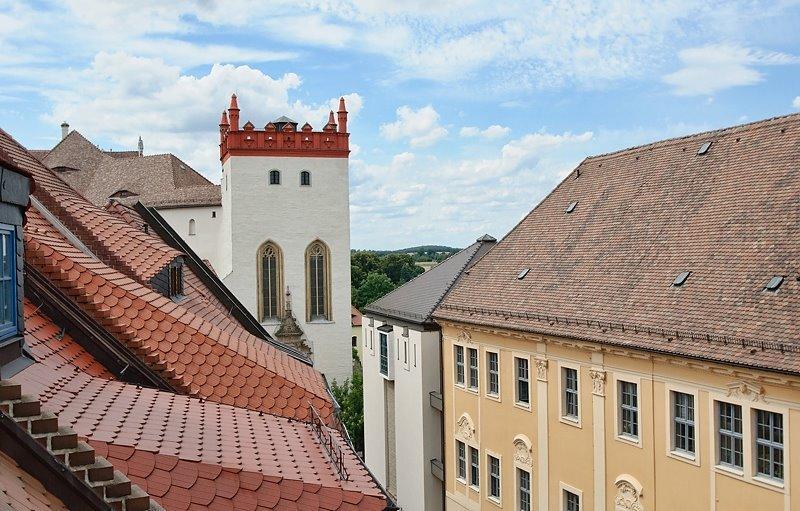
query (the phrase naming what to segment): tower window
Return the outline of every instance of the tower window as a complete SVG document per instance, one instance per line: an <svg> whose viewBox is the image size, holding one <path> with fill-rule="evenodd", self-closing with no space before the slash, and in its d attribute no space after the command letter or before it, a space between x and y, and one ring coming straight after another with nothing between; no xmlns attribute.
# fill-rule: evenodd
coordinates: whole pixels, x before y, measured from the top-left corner
<svg viewBox="0 0 800 511"><path fill-rule="evenodd" d="M269 184L272 185L280 185L280 171L278 170L271 170L269 173Z"/></svg>
<svg viewBox="0 0 800 511"><path fill-rule="evenodd" d="M211 216L212 218L216 218L216 211L212 211L212 215Z"/></svg>
<svg viewBox="0 0 800 511"><path fill-rule="evenodd" d="M258 258L259 262L260 315L261 320L278 319L281 313L282 283L282 261L280 249L273 242L268 242L261 247Z"/></svg>
<svg viewBox="0 0 800 511"><path fill-rule="evenodd" d="M327 247L320 241L315 241L308 248L306 254L307 289L307 299L308 303L307 312L308 319L312 321L317 320L331 320L329 297L329 252Z"/></svg>
<svg viewBox="0 0 800 511"><path fill-rule="evenodd" d="M302 171L300 174L300 185L303 186L310 186L311 184L311 175L309 171Z"/></svg>
<svg viewBox="0 0 800 511"><path fill-rule="evenodd" d="M0 340L5 339L18 333L17 311L19 306L17 296L17 287L16 283L17 277L16 239L14 227L10 225L0 224L0 266L0 297L2 301L0 305Z"/></svg>
<svg viewBox="0 0 800 511"><path fill-rule="evenodd" d="M189 236L193 236L196 235L196 222L194 219L190 219L189 224L189 233L188 231Z"/></svg>

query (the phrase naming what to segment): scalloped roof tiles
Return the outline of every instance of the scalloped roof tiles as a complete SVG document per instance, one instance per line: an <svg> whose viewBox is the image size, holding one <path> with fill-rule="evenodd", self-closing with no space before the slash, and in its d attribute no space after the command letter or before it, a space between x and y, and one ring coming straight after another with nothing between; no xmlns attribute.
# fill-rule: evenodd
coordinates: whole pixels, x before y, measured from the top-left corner
<svg viewBox="0 0 800 511"><path fill-rule="evenodd" d="M23 511L67 511L67 508L60 499L50 493L39 481L19 467L13 459L0 452L0 509L4 510Z"/></svg>

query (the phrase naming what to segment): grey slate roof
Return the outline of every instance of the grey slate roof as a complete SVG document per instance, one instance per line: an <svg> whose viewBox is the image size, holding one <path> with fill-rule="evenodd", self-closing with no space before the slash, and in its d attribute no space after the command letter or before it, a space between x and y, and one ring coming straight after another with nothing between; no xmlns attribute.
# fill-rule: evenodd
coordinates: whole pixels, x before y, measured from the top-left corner
<svg viewBox="0 0 800 511"><path fill-rule="evenodd" d="M112 196L123 197L130 196L146 205L162 208L217 205L221 205L221 194L219 185L215 185L178 158L171 154L139 156L137 151L103 151L89 141L77 131L72 131L42 158L43 163L55 171L62 179L96 205L104 206Z"/></svg>
<svg viewBox="0 0 800 511"><path fill-rule="evenodd" d="M430 323L432 313L464 271L468 269L490 249L496 244L496 239L488 235L484 235L473 244L448 258L439 264L365 307L363 313L367 315L374 314L418 324Z"/></svg>

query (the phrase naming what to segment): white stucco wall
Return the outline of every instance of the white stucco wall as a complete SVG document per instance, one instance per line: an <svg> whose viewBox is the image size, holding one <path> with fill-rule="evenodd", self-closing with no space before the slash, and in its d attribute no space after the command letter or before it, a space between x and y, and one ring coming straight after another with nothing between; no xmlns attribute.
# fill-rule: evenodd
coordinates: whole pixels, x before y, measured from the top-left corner
<svg viewBox="0 0 800 511"><path fill-rule="evenodd" d="M443 484L430 473L430 460L434 458L441 459L441 412L430 406L429 393L440 389L439 331L419 331L408 328L408 337L403 337L403 328L395 324L390 338L395 366L394 371L397 496L397 504L404 509L433 511L442 510ZM386 426L384 422L384 376L380 374L379 328L383 323L374 318L372 327L366 315L363 320L362 334L364 382L365 432L365 462L382 484L386 487ZM374 350L369 347L369 330L373 330ZM408 342L408 364L404 363L404 346Z"/></svg>
<svg viewBox="0 0 800 511"><path fill-rule="evenodd" d="M218 266L220 262L219 240L221 236L222 216L222 208L218 206L208 206L206 207L195 207L159 209L158 212L201 258L210 261L215 271L220 272ZM189 235L189 224L191 219L195 219L195 235Z"/></svg>
<svg viewBox="0 0 800 511"><path fill-rule="evenodd" d="M293 311L313 350L315 367L324 373L329 381L342 381L352 374L351 340L349 194L348 159L341 158L235 156L229 158L223 165L222 191L223 209L222 239L220 243L220 274L224 282L253 314L257 317L257 251L264 242L273 241L282 251L284 286L288 286L292 294ZM331 321L306 321L306 296L305 253L308 246L318 238L330 249L331 291ZM272 169L281 170L281 185L270 185L268 173ZM300 170L311 171L311 186L300 186ZM272 333L278 324L266 325Z"/></svg>

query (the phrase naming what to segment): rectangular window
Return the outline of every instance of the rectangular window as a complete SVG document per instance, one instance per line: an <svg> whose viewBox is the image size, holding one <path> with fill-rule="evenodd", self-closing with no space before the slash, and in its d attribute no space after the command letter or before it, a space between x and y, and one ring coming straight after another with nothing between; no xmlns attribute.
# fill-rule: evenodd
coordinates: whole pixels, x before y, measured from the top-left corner
<svg viewBox="0 0 800 511"><path fill-rule="evenodd" d="M619 381L619 407L620 435L633 438L638 440L639 434L638 397L638 387L636 383L623 381Z"/></svg>
<svg viewBox="0 0 800 511"><path fill-rule="evenodd" d="M465 382L464 350L462 346L455 345L454 348L455 370L455 378L456 384L463 385Z"/></svg>
<svg viewBox="0 0 800 511"><path fill-rule="evenodd" d="M494 396L499 396L499 355L495 352L487 352L487 360L488 386L487 393Z"/></svg>
<svg viewBox="0 0 800 511"><path fill-rule="evenodd" d="M183 284L182 265L176 264L169 267L168 271L169 285L169 290L170 298L176 299L183 297Z"/></svg>
<svg viewBox="0 0 800 511"><path fill-rule="evenodd" d="M521 404L528 405L530 404L530 393L529 370L529 362L527 358L523 358L515 357L516 383L516 401Z"/></svg>
<svg viewBox="0 0 800 511"><path fill-rule="evenodd" d="M386 333L380 333L379 336L380 363L380 373L388 377L388 337Z"/></svg>
<svg viewBox="0 0 800 511"><path fill-rule="evenodd" d="M755 410L756 416L756 474L780 481L784 479L784 471L783 426L783 414L759 410Z"/></svg>
<svg viewBox="0 0 800 511"><path fill-rule="evenodd" d="M0 224L0 256L2 260L0 264L0 340L10 337L18 333L18 323L17 319L18 303L16 282L17 278L16 238L14 227L10 225Z"/></svg>
<svg viewBox="0 0 800 511"><path fill-rule="evenodd" d="M718 438L719 450L718 455L720 464L740 469L743 469L743 443L742 420L742 406L723 402L718 402L717 406L718 414Z"/></svg>
<svg viewBox="0 0 800 511"><path fill-rule="evenodd" d="M564 392L563 399L563 413L565 417L573 420L577 420L579 416L578 374L576 369L563 367L562 374Z"/></svg>
<svg viewBox="0 0 800 511"><path fill-rule="evenodd" d="M564 490L564 511L580 511L580 496L567 490Z"/></svg>
<svg viewBox="0 0 800 511"><path fill-rule="evenodd" d="M673 418L673 449L680 452L691 454L695 454L695 423L694 396L690 394L672 391Z"/></svg>
<svg viewBox="0 0 800 511"><path fill-rule="evenodd" d="M519 495L518 496L518 511L531 511L531 477L529 472L518 468L517 473Z"/></svg>
<svg viewBox="0 0 800 511"><path fill-rule="evenodd" d="M469 447L470 455L470 485L476 488L480 488L479 451L473 447Z"/></svg>
<svg viewBox="0 0 800 511"><path fill-rule="evenodd" d="M488 455L489 475L489 497L495 500L500 500L500 460L494 456Z"/></svg>
<svg viewBox="0 0 800 511"><path fill-rule="evenodd" d="M461 480L466 481L466 469L467 471L466 462L466 447L464 443L460 441L456 441L457 449L457 478Z"/></svg>
<svg viewBox="0 0 800 511"><path fill-rule="evenodd" d="M469 387L477 390L479 385L478 370L478 350L474 348L468 348L469 362Z"/></svg>

